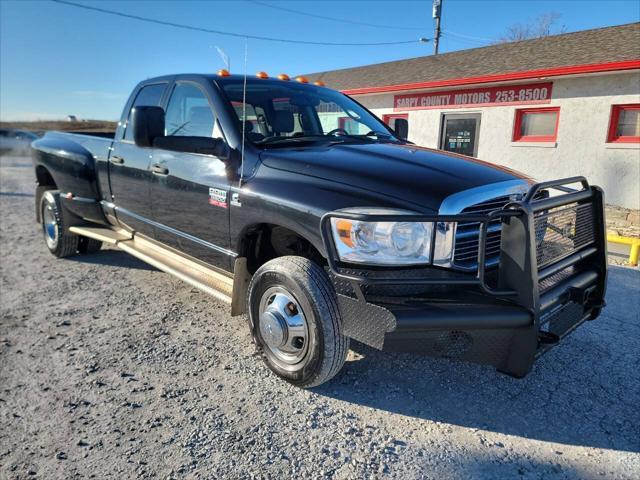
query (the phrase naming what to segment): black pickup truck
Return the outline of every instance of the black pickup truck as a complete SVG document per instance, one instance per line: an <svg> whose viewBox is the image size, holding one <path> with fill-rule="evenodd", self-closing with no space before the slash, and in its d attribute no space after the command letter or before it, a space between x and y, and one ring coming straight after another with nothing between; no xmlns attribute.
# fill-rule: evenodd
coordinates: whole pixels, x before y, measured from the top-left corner
<svg viewBox="0 0 640 480"><path fill-rule="evenodd" d="M490 364L513 377L525 377L536 359L586 320L595 320L603 307L607 272L602 190L580 177L540 183L511 170L475 159L416 146L406 140L406 125L400 122L395 132L351 98L300 77L293 79L236 76L223 71L216 75L175 75L146 80L137 86L126 104L114 138L52 132L32 144L37 185L36 211L48 249L57 257L96 252L107 242L231 305L231 315L247 315L252 338L270 370L295 385L311 388L332 378L342 368L352 339L382 350L413 352Z"/></svg>

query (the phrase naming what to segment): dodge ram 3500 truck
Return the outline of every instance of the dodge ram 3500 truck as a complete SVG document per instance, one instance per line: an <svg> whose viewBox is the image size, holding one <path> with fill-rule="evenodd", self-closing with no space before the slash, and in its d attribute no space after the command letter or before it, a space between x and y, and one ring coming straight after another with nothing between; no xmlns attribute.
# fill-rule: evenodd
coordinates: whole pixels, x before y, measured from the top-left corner
<svg viewBox="0 0 640 480"><path fill-rule="evenodd" d="M343 366L351 338L382 350L422 353L489 364L514 377L525 377L536 359L586 320L595 320L603 307L607 272L602 190L580 177L537 183L517 172L472 158L416 146L405 140L406 124L400 123L396 133L350 97L302 79L246 77L221 72L217 75L173 75L141 81L128 100L113 138L52 132L32 144L36 178L36 212L48 249L57 257L98 251L103 243L111 244L227 303L233 315L246 314L251 335L268 368L298 387L314 387L332 378Z"/></svg>

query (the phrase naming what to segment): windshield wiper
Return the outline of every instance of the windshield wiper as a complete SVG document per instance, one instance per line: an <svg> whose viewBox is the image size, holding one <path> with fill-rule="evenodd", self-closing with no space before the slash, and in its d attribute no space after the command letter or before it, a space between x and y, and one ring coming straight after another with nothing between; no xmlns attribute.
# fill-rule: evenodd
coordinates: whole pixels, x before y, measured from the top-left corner
<svg viewBox="0 0 640 480"><path fill-rule="evenodd" d="M331 138L324 135L303 135L305 136L287 137L270 137L255 143L258 146L263 146L279 144L294 143L302 143L315 142L320 141L324 139L331 140Z"/></svg>
<svg viewBox="0 0 640 480"><path fill-rule="evenodd" d="M396 143L402 143L392 135L382 132L376 132L372 131L368 133L363 135L354 135L352 134L336 136L333 143L342 143L340 139L358 140L363 141L367 141L371 143L383 142ZM374 136L378 138L370 138Z"/></svg>
<svg viewBox="0 0 640 480"><path fill-rule="evenodd" d="M327 135L323 134L309 135L303 135L292 137L270 137L258 142L254 142L258 146L262 146L284 144L291 143L300 144L305 143L328 142L330 145L356 141L371 143L382 140L397 141L393 136L382 132L370 132L365 135L355 135L351 134L341 135ZM371 138L374 135L379 138Z"/></svg>
<svg viewBox="0 0 640 480"><path fill-rule="evenodd" d="M333 135L330 137L326 137L331 139L331 143L342 143L347 140L352 141L356 140L357 141L375 142L375 140L367 137L366 135L359 135L348 134L344 135Z"/></svg>
<svg viewBox="0 0 640 480"><path fill-rule="evenodd" d="M385 132L374 131L370 131L364 136L375 136L379 138L390 139L394 139L395 137L389 133Z"/></svg>
<svg viewBox="0 0 640 480"><path fill-rule="evenodd" d="M311 136L284 137L283 137L278 136L274 137L270 137L266 138L263 140L255 142L257 144L261 145L275 143L291 141L306 140Z"/></svg>

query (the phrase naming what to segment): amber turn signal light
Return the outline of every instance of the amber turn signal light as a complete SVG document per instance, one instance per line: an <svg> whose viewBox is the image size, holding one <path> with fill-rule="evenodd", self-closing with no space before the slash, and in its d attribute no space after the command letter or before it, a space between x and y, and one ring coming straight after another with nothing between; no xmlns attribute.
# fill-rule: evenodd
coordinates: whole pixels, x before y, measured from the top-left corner
<svg viewBox="0 0 640 480"><path fill-rule="evenodd" d="M351 232L353 225L351 221L343 219L339 219L336 223L336 230L340 239L343 243L353 249L354 245L351 235Z"/></svg>

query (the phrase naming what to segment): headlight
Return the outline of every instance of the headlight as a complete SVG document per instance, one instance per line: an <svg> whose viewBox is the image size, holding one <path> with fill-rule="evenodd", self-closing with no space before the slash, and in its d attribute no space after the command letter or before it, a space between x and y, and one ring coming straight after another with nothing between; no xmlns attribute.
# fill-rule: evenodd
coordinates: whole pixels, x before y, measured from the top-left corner
<svg viewBox="0 0 640 480"><path fill-rule="evenodd" d="M335 242L341 259L346 262L403 265L430 263L431 238L433 223L397 222L363 222L337 218L332 218L332 224Z"/></svg>
<svg viewBox="0 0 640 480"><path fill-rule="evenodd" d="M407 221L393 222L367 222L335 217L331 217L331 224L335 244L341 261L352 263L402 266L428 264L432 263L431 253L434 234L434 222L411 222ZM452 252L453 231L452 224L446 223L438 223L436 230L435 264L444 264L445 260L449 260ZM412 214L412 212L382 209L349 209L350 213L383 214Z"/></svg>

